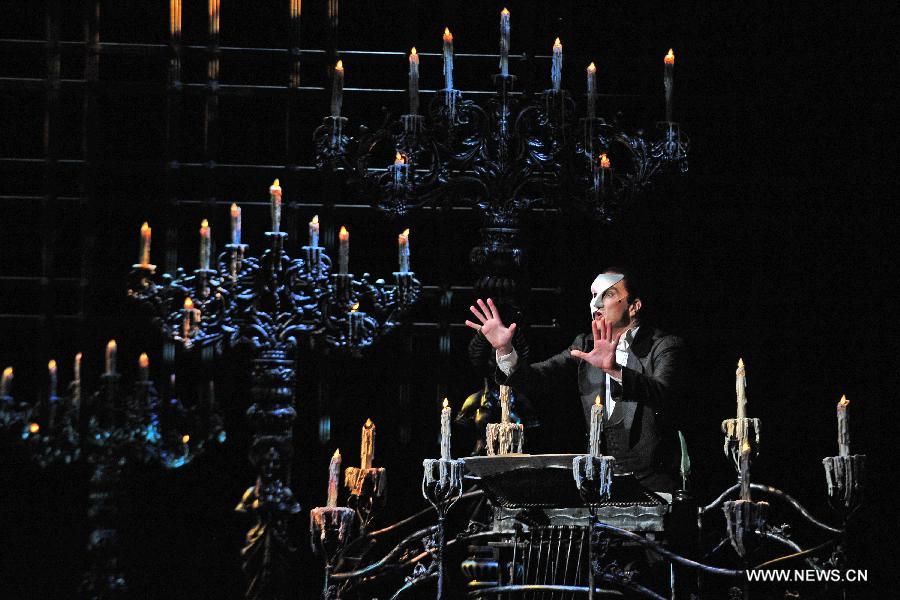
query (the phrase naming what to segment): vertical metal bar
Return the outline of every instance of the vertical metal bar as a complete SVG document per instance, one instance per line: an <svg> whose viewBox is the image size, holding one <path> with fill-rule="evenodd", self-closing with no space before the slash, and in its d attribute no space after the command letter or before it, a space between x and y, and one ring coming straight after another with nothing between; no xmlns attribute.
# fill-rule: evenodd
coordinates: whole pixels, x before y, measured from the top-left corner
<svg viewBox="0 0 900 600"><path fill-rule="evenodd" d="M574 531L571 527L567 527L568 538L568 542L567 551L565 557L565 563L562 581L563 586L568 584L567 578L569 566L572 556L572 547L574 535Z"/></svg>
<svg viewBox="0 0 900 600"><path fill-rule="evenodd" d="M289 0L289 38L287 46L289 57L287 91L285 96L284 159L284 171L282 178L288 193L295 193L301 187L295 176L300 159L300 140L306 138L300 130L301 104L300 92L301 60L301 28L302 4L301 0ZM286 207L285 231L303 237L303 232L298 226L295 202L287 202ZM294 200L301 200L294 195Z"/></svg>
<svg viewBox="0 0 900 600"><path fill-rule="evenodd" d="M178 159L179 126L182 102L183 86L181 78L182 44L182 0L169 0L169 38L170 54L169 59L166 104L166 130L164 175L165 221L165 255L163 264L165 273L173 273L177 266L177 239L178 229L177 214L178 204L177 181L180 169L180 163Z"/></svg>
<svg viewBox="0 0 900 600"><path fill-rule="evenodd" d="M89 280L91 276L91 258L97 235L94 228L96 164L97 134L97 102L99 81L100 43L99 27L100 15L100 0L85 0L84 25L85 56L84 75L85 82L82 107L82 153L83 165L81 175L81 198L78 204L78 209L81 216L81 257L78 308L78 318L83 321L86 317ZM82 331L80 337L86 333Z"/></svg>
<svg viewBox="0 0 900 600"><path fill-rule="evenodd" d="M220 0L208 0L208 34L207 57L207 80L205 92L204 129L204 160L207 168L205 180L205 203L208 210L215 206L215 170L219 144L219 94L218 81L220 62L219 36L220 32Z"/></svg>
<svg viewBox="0 0 900 600"><path fill-rule="evenodd" d="M60 0L47 0L46 5L46 86L43 134L43 145L45 165L45 190L41 203L41 259L40 306L41 316L39 336L39 351L42 357L49 356L53 324L53 307L54 245L56 234L56 200L58 195L59 177L58 165L59 155L60 93L60 71L61 65L60 42L60 29L61 11Z"/></svg>
<svg viewBox="0 0 900 600"><path fill-rule="evenodd" d="M559 583L557 580L561 553L563 533L563 526L559 526L558 529L557 544L556 555L556 559L553 565L553 571L551 579L551 582L555 584ZM568 557L565 558L568 560Z"/></svg>

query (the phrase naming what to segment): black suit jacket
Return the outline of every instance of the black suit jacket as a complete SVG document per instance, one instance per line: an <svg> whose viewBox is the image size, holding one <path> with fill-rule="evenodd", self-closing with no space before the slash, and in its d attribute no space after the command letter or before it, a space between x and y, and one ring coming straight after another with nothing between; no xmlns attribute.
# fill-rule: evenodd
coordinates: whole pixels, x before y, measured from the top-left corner
<svg viewBox="0 0 900 600"><path fill-rule="evenodd" d="M685 347L681 339L645 325L640 327L629 349L627 364L623 366L621 395L614 394L616 405L606 427L607 452L616 457L618 470L634 472L642 483L654 490L667 491L674 488L679 457L676 428L673 422L683 390L683 383L687 368ZM571 355L569 348L546 360L532 365L521 358L509 378L497 368L497 381L536 399L544 398L569 386L575 380L585 422L589 422L590 410L597 395L605 399L605 372ZM593 340L590 334L579 334L570 346L587 352L593 349Z"/></svg>

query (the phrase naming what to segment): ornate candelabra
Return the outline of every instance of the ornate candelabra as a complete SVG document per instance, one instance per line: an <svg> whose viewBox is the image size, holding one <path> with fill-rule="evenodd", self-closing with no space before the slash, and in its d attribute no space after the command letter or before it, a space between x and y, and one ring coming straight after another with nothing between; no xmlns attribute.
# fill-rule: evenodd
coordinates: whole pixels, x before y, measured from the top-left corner
<svg viewBox="0 0 900 600"><path fill-rule="evenodd" d="M349 119L341 114L345 71L342 60L333 69L331 112L313 134L317 167L323 171L344 173L350 186L377 209L396 216L445 198L471 205L483 214L482 243L472 250L471 261L480 274L475 294L494 298L510 315L522 306L527 289L519 285L524 259L520 239L520 216L535 205L585 213L607 223L642 192L667 176L684 174L688 168L689 140L673 117L674 55L671 49L664 59L665 120L657 124L655 136L625 126L618 115L606 117L598 96L595 64L587 66L587 88L582 99L562 87L562 43L553 45L552 87L536 93L518 91L516 76L509 73L509 38L501 32L501 69L492 77L495 93L485 102L477 103L453 86L453 35L446 29L443 42L444 83L420 113L418 54L410 51L409 104L406 114L386 113L379 127L360 126L355 134L350 132ZM509 32L509 14L505 13L502 31Z"/></svg>
<svg viewBox="0 0 900 600"><path fill-rule="evenodd" d="M441 416L441 457L437 459L424 459L423 466L422 495L436 511L438 519L434 543L434 555L430 570L426 573L436 577L437 581L436 600L445 599L445 585L446 569L444 553L446 545L445 532L445 520L450 509L463 495L463 483L464 461L452 459L450 449L450 408L446 398Z"/></svg>
<svg viewBox="0 0 900 600"><path fill-rule="evenodd" d="M90 465L88 516L91 527L88 543L91 565L83 580L81 592L84 598L105 599L126 597L127 591L126 578L119 565L119 513L126 467L135 464L154 464L166 469L175 469L190 463L212 441L224 441L225 433L211 383L209 393L200 401L185 405L176 395L173 375L170 380L167 398L161 398L149 376L149 358L143 353L139 361L139 377L129 389L116 369L116 343L110 340L106 350L106 372L101 375L98 389L88 396L84 393L81 376L81 352L75 358L73 379L65 396L57 396L57 361L49 362L49 394L36 403L16 402L11 395L12 368L5 369L0 394L0 413L4 427L19 430L33 460L41 467L85 461Z"/></svg>
<svg viewBox="0 0 900 600"><path fill-rule="evenodd" d="M147 310L168 341L184 349L213 354L238 345L252 349L251 395L252 402L247 414L253 433L249 456L258 474L256 483L248 489L236 509L257 519L243 550L244 567L250 581L247 598L281 598L290 595L286 558L295 549L287 533L287 520L301 510L291 489L292 423L296 417L294 391L297 368L294 353L301 341L325 342L314 347L358 353L397 326L405 311L418 299L421 286L408 267L408 245L405 258L401 243L401 267L394 275L393 285L364 273L360 278L349 272L349 234L343 227L340 236L339 269L333 273L331 260L319 243L319 219L310 222L309 241L297 257L291 257L286 246L289 234L280 231L282 190L277 179L270 188L271 230L265 233L267 246L259 256L250 256L248 245L241 243L241 217L239 207L231 206L231 242L211 264L211 231L205 220L201 228L199 267L190 273L180 268L173 274L159 274L149 262L149 235L142 246L141 259L133 268L128 282L129 295Z"/></svg>
<svg viewBox="0 0 900 600"><path fill-rule="evenodd" d="M727 533L733 547L740 557L745 558L748 553L747 543L750 536L765 529L769 505L764 501L755 502L751 499L750 468L752 448L750 441L750 432L755 432L755 443L758 447L760 436L760 419L746 417L746 375L743 360L739 359L736 375L737 418L724 420L721 427L725 435L725 455L731 457L737 470L740 493L739 499L724 502L723 508L726 518Z"/></svg>

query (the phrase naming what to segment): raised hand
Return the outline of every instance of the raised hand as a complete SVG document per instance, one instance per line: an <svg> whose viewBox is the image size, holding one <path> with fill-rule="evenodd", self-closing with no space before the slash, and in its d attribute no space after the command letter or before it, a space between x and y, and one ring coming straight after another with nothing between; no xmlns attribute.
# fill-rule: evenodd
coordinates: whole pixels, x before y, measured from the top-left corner
<svg viewBox="0 0 900 600"><path fill-rule="evenodd" d="M477 306L470 306L470 310L478 320L479 324L466 319L465 325L482 333L495 350L500 351L502 355L509 354L512 350L512 338L517 325L514 323L507 327L502 322L498 310L489 297L486 304L482 299L476 299Z"/></svg>
<svg viewBox="0 0 900 600"><path fill-rule="evenodd" d="M592 321L592 328L594 347L592 351L588 353L575 349L570 350L573 357L579 358L600 369L607 371L615 370L619 367L616 362L616 348L622 333L613 336L611 324L602 317Z"/></svg>

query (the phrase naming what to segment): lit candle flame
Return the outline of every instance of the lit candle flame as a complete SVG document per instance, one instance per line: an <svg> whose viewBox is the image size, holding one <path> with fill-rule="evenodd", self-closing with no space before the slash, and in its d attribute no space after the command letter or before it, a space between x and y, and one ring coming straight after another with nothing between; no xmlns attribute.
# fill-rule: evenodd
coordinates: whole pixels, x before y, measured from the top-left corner
<svg viewBox="0 0 900 600"><path fill-rule="evenodd" d="M314 215L314 216L311 221L312 224L319 224L319 220L318 215Z"/></svg>
<svg viewBox="0 0 900 600"><path fill-rule="evenodd" d="M673 65L675 61L675 57L672 48L670 48L664 58L664 63L668 65Z"/></svg>
<svg viewBox="0 0 900 600"><path fill-rule="evenodd" d="M371 428L375 425L374 424L369 417L368 419L367 417L367 421L366 421L364 426L367 428Z"/></svg>
<svg viewBox="0 0 900 600"><path fill-rule="evenodd" d="M341 226L341 228L339 232L339 237L341 241L349 240L349 233L345 226Z"/></svg>
<svg viewBox="0 0 900 600"><path fill-rule="evenodd" d="M588 65L587 70L588 74L592 74L596 72L596 67L593 61Z"/></svg>
<svg viewBox="0 0 900 600"><path fill-rule="evenodd" d="M333 458L341 458L341 456L339 448L336 450L333 455Z"/></svg>
<svg viewBox="0 0 900 600"><path fill-rule="evenodd" d="M183 444L187 444L190 440L190 435L186 434L184 435L183 435L181 439Z"/></svg>
<svg viewBox="0 0 900 600"><path fill-rule="evenodd" d="M230 208L230 214L232 218L236 218L240 216L241 214L241 210L236 203L232 203L231 207Z"/></svg>
<svg viewBox="0 0 900 600"><path fill-rule="evenodd" d="M410 55L410 59L412 59L414 57L418 58L417 57L417 52L415 47L412 47L411 50Z"/></svg>
<svg viewBox="0 0 900 600"><path fill-rule="evenodd" d="M501 12L501 15L508 16L510 13L507 8L503 8Z"/></svg>
<svg viewBox="0 0 900 600"><path fill-rule="evenodd" d="M117 350L117 344L115 340L111 338L107 344L106 349L107 353L114 352Z"/></svg>
<svg viewBox="0 0 900 600"><path fill-rule="evenodd" d="M360 304L358 303L360 302L356 302L351 308L350 312L357 312L358 309Z"/></svg>
<svg viewBox="0 0 900 600"><path fill-rule="evenodd" d="M270 187L270 192L281 192L280 181L279 179L275 179L273 183Z"/></svg>
<svg viewBox="0 0 900 600"><path fill-rule="evenodd" d="M842 396L838 404L839 406L844 407L848 406L850 402L846 397L847 396L843 395Z"/></svg>
<svg viewBox="0 0 900 600"><path fill-rule="evenodd" d="M34 434L38 433L40 429L40 425L37 423L33 422L29 424L29 433Z"/></svg>
<svg viewBox="0 0 900 600"><path fill-rule="evenodd" d="M343 72L344 68L343 67L342 60L338 60L336 64L335 69L337 71Z"/></svg>
<svg viewBox="0 0 900 600"><path fill-rule="evenodd" d="M210 231L209 225L207 219L203 219L201 222L200 231L200 235L204 237L209 237Z"/></svg>
<svg viewBox="0 0 900 600"><path fill-rule="evenodd" d="M738 363L738 367L739 369L743 369L744 367L744 363L742 357L740 357Z"/></svg>
<svg viewBox="0 0 900 600"><path fill-rule="evenodd" d="M448 408L449 406L449 402L448 398L444 398L443 403L443 408Z"/></svg>
<svg viewBox="0 0 900 600"><path fill-rule="evenodd" d="M448 42L449 42L453 41L453 37L448 27L445 27L445 29L443 35L443 41Z"/></svg>
<svg viewBox="0 0 900 600"><path fill-rule="evenodd" d="M194 308L194 304L193 300L189 297L186 297L184 303L184 309L188 309L189 310Z"/></svg>
<svg viewBox="0 0 900 600"><path fill-rule="evenodd" d="M408 239L408 238L410 234L410 229L408 228L406 228L400 235L399 237L404 238L404 240Z"/></svg>
<svg viewBox="0 0 900 600"><path fill-rule="evenodd" d="M57 363L56 361L51 359L48 363L48 370L49 370L51 374L55 374L57 370Z"/></svg>
<svg viewBox="0 0 900 600"><path fill-rule="evenodd" d="M141 227L141 232L142 236L149 236L151 233L151 228L148 224L148 222L144 222Z"/></svg>
<svg viewBox="0 0 900 600"><path fill-rule="evenodd" d="M395 156L394 164L396 165L400 165L405 164L405 157L399 152L397 152Z"/></svg>
<svg viewBox="0 0 900 600"><path fill-rule="evenodd" d="M147 369L149 366L149 358L147 354L145 353L141 353L139 357L139 367L142 369Z"/></svg>
<svg viewBox="0 0 900 600"><path fill-rule="evenodd" d="M562 50L562 45L559 37L557 37L553 45L553 50Z"/></svg>
<svg viewBox="0 0 900 600"><path fill-rule="evenodd" d="M595 406L599 407L602 406L603 402L602 404L601 396L598 394L595 399Z"/></svg>
<svg viewBox="0 0 900 600"><path fill-rule="evenodd" d="M609 159L606 153L602 153L600 156L600 164L601 168L603 168L607 169L611 167L611 164Z"/></svg>

